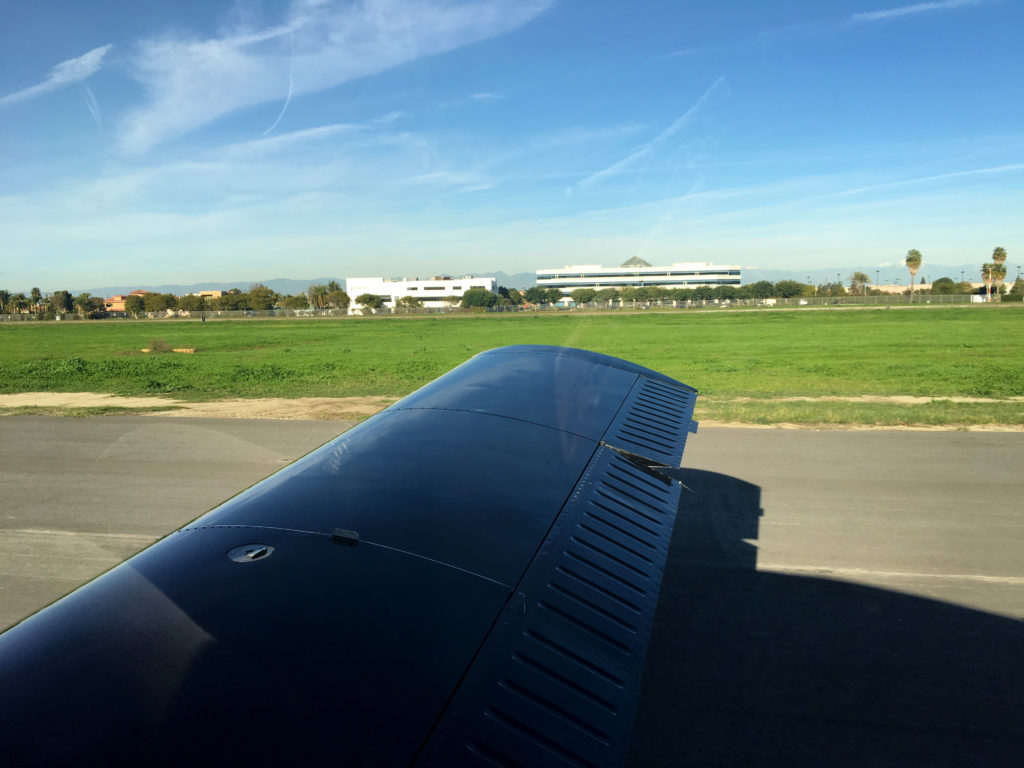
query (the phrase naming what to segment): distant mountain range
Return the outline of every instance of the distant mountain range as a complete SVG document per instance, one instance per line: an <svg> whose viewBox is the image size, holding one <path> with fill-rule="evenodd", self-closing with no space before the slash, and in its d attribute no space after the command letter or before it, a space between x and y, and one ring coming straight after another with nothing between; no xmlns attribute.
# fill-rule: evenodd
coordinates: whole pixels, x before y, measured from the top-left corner
<svg viewBox="0 0 1024 768"><path fill-rule="evenodd" d="M138 289L180 295L206 290L226 290L237 288L246 292L254 283L261 283L284 295L304 294L310 285L325 284L334 280L344 285L344 277L319 277L310 279L297 279L281 278L258 280L240 280L232 282L207 282L190 284L130 285L114 285L69 289L74 296L85 291L95 296L108 297L117 294L126 294ZM792 280L817 284L834 282L838 279L846 284L854 271L864 272L872 282L908 285L909 273L901 263L885 267L836 267L801 270L764 269L757 267L743 267L742 282L748 284L764 280L775 283L780 280ZM962 278L975 282L979 282L981 262L976 263L945 265L924 263L917 275L918 282L923 278L929 283L941 277L949 277L956 281ZM500 271L471 273L480 277L494 277L498 285L523 290L535 284L535 272L509 273ZM1017 265L1009 263L1006 284L1011 284L1017 276ZM451 273L455 277L463 277L464 273Z"/></svg>
<svg viewBox="0 0 1024 768"><path fill-rule="evenodd" d="M108 297L119 294L127 294L135 290L142 290L179 295L198 292L202 290L225 290L236 289L246 291L254 284L260 283L283 295L293 295L306 292L309 286L326 284L333 280L343 285L345 279L341 277L319 277L311 279L301 279L279 278L259 280L242 280L231 282L208 282L189 284L131 285L110 285L79 289L69 289L74 296L85 291L94 296ZM472 272L475 277L495 277L497 285L511 288L524 289L535 284L535 273L525 273L509 274L500 272ZM466 275L459 273L451 273L453 277L462 277Z"/></svg>

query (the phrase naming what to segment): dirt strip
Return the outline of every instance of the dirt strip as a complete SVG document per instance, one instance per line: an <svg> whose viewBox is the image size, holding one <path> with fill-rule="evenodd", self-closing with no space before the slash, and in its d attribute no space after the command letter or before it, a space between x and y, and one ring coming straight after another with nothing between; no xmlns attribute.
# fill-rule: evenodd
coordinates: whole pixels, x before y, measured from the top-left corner
<svg viewBox="0 0 1024 768"><path fill-rule="evenodd" d="M192 402L163 397L131 397L94 393L70 393L43 392L0 395L0 408L38 408L71 409L113 407L136 409L141 412L151 408L172 407L176 409L151 414L166 418L190 417L256 419L309 420L361 420L396 402L398 396L386 396L229 399L206 402ZM892 425L886 426L864 425L813 425L781 423L767 425L700 420L706 426L778 429L951 431L1024 432L1024 426L995 424L934 426ZM843 396L769 398L761 399L739 397L731 402L769 402L790 401L823 402L870 402L904 404L916 404L942 400L957 402L1006 402L994 399L959 397L871 396ZM1010 401L1024 401L1024 398L1016 397Z"/></svg>
<svg viewBox="0 0 1024 768"><path fill-rule="evenodd" d="M715 402L762 402L766 403L785 402L838 402L906 404L915 405L936 402L971 403L1024 402L1024 396L1016 396L1002 399L964 396L945 396L873 395L859 395L855 396L791 396L768 398L736 397L719 400L715 398Z"/></svg>
<svg viewBox="0 0 1024 768"><path fill-rule="evenodd" d="M0 409L33 407L50 408L82 408L115 407L144 410L149 408L172 407L177 409L152 414L168 418L194 417L260 419L313 420L357 420L371 415L400 399L392 396L373 396L330 398L280 398L234 399L205 402L191 402L161 397L130 397L93 393L62 393L46 392L0 395Z"/></svg>

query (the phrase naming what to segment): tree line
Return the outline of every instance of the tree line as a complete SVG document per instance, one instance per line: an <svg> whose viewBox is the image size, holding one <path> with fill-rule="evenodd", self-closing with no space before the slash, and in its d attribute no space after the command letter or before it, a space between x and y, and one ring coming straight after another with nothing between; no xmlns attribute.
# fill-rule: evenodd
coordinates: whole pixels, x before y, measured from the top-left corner
<svg viewBox="0 0 1024 768"><path fill-rule="evenodd" d="M455 295L445 296L445 304L452 309L456 306L468 309L480 308L486 309L498 306L506 306L521 305L527 302L522 293L516 289L499 286L493 292L481 287L468 288L461 296ZM367 293L356 297L355 303L367 309L376 310L383 306L384 300L379 296ZM398 298L395 302L395 308L408 310L423 309L426 305L422 300L409 295Z"/></svg>
<svg viewBox="0 0 1024 768"><path fill-rule="evenodd" d="M628 286L602 289L580 288L571 291L569 296L575 304L603 304L612 305L620 302L634 306L648 303L724 300L781 298L821 295L833 296L847 294L841 282L816 286L791 280L782 280L776 282L762 281L740 286L730 285L683 287L671 289L657 286ZM565 298L559 289L536 286L527 290L524 295L528 302L538 304L551 304Z"/></svg>
<svg viewBox="0 0 1024 768"><path fill-rule="evenodd" d="M1008 253L1004 247L994 247L990 262L983 263L981 267L981 280L984 284L982 290L991 302L994 288L996 300L1001 300L1005 290L1004 282L1007 274L1006 262ZM932 282L931 293L936 294L975 293L974 287L968 280L956 284L950 277L944 277ZM911 276L910 283L911 302L914 295L914 280L922 264L923 257L919 249L909 249L906 255L905 263ZM1018 277L1008 294L1020 301L1024 297L1024 280Z"/></svg>
<svg viewBox="0 0 1024 768"><path fill-rule="evenodd" d="M192 294L180 296L170 293L148 292L125 297L125 312L133 315L170 310L194 311L224 311L286 309L329 308L347 309L350 299L335 280L325 285L310 286L306 294L289 295L279 294L263 284L254 284L246 291L232 289L217 297L208 297ZM109 316L105 298L93 296L86 292L74 296L66 290L58 290L45 297L38 288L33 288L29 295L0 290L0 313L18 314L31 313L43 318L75 313L92 318Z"/></svg>
<svg viewBox="0 0 1024 768"><path fill-rule="evenodd" d="M248 291L230 289L217 298L191 294L179 296L169 293L148 292L125 297L125 313L132 315L178 310L192 312L290 309L347 310L353 302L347 293L336 280L326 284L310 285L305 293L292 295L281 294L262 284L252 284ZM44 318L76 313L91 318L101 318L109 315L104 298L84 293L74 296L68 291L60 290L44 297L39 288L33 288L29 296L0 289L0 312L13 314L28 313ZM471 288L461 296L448 297L448 305L469 308L526 303L523 295L514 288L498 287L497 294L482 288ZM380 309L384 303L384 298L373 294L361 294L354 302L368 310ZM407 309L423 308L423 301L408 295L399 299L395 306Z"/></svg>
<svg viewBox="0 0 1024 768"><path fill-rule="evenodd" d="M847 279L849 290L841 280L816 285L793 280L761 281L745 285L696 286L670 289L657 286L629 286L599 289L579 288L570 292L569 297L577 305L602 304L610 306L620 303L634 306L665 302L754 300L776 298L813 297L834 297L850 295L880 295L867 274L855 270ZM133 315L177 309L191 312L290 309L347 310L353 301L336 280L323 285L311 285L304 294L283 295L260 283L252 284L247 292L232 288L218 297L149 292L129 295L125 300L125 312ZM31 313L41 318L77 313L85 317L99 318L108 316L104 298L92 296L86 292L74 295L63 289L44 297L39 287L33 287L28 295L0 289L0 313L15 314ZM566 298L560 289L534 286L523 291L500 286L494 292L481 288L471 288L461 296L447 297L446 304L469 309L501 306L544 305L556 304ZM996 246L989 261L981 266L982 290L990 299L1006 294L1005 286L1007 250ZM927 292L937 295L976 293L976 288L968 281L955 282L951 277L941 277L933 282ZM915 279L924 260L920 250L910 249L903 260L910 273L909 293L912 301L916 292ZM367 293L356 297L355 303L367 310L379 310L385 302L382 297ZM405 296L396 301L396 308L410 310L423 309L424 303L415 297ZM1018 277L1007 294L1014 300L1024 299L1024 280Z"/></svg>

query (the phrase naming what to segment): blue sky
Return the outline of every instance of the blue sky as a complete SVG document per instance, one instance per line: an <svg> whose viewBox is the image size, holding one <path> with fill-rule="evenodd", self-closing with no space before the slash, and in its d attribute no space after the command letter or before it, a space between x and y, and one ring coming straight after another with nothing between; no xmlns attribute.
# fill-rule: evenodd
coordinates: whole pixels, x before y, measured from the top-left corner
<svg viewBox="0 0 1024 768"><path fill-rule="evenodd" d="M11 289L312 277L522 271L574 263L618 264L635 253L652 262L709 261L775 269L880 268L917 247L932 264L982 263L997 244L1008 249L1011 279L1024 245L1024 4L1015 0L698 1L676 0L399 0L140 3L136 0L87 3L38 1L9 7L0 34L0 287Z"/></svg>

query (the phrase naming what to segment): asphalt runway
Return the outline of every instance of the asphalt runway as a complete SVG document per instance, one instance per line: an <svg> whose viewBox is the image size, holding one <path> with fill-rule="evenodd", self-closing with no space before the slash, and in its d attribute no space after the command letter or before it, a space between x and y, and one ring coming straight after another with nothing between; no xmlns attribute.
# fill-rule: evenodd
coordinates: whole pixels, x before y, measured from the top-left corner
<svg viewBox="0 0 1024 768"><path fill-rule="evenodd" d="M1024 511L1021 502L1024 438L1014 433L740 430L706 430L688 445L680 478L692 492L682 496L647 659L628 760L629 766L731 766L736 765L837 766L1003 766L1018 763L1024 748Z"/></svg>
<svg viewBox="0 0 1024 768"><path fill-rule="evenodd" d="M58 598L347 429L351 422L160 418L131 416L80 419L28 416L0 417L0 590L0 630Z"/></svg>
<svg viewBox="0 0 1024 768"><path fill-rule="evenodd" d="M1017 433L777 430L705 428L690 439L679 478L689 490L684 492L646 665L629 765L1003 765L1024 751L1024 507L1021 503L1024 437ZM344 430L345 422L119 417L76 419L22 416L0 418L0 627L5 628Z"/></svg>

